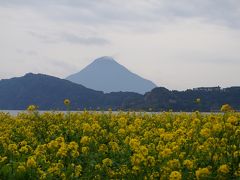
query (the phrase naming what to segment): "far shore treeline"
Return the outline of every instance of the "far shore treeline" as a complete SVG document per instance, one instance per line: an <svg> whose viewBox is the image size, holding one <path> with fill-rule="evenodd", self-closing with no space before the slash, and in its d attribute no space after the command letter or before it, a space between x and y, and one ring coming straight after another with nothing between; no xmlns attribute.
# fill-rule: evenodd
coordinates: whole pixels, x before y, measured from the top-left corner
<svg viewBox="0 0 240 180"><path fill-rule="evenodd" d="M110 107L112 110L157 111L187 111L189 112L197 110L207 112L214 111L218 111L223 104L228 104L236 110L240 110L240 87L235 87L223 88L218 87L206 88L197 88L184 91L177 91L175 90L171 91L163 87L158 87L144 94L144 95L132 92L120 92L104 93L101 91L97 91L90 89L78 84L73 83L67 80L42 74L35 74L29 73L22 77L0 80L0 110L23 110L32 104L38 106L39 110L67 110L63 103L63 99L69 99L71 102L71 110L81 110L85 109L92 110L108 110Z"/></svg>

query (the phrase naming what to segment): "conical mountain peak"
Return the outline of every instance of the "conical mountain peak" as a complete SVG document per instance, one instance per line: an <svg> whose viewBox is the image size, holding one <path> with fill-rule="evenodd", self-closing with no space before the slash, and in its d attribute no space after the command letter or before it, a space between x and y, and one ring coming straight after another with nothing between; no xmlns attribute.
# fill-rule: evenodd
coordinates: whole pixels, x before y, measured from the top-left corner
<svg viewBox="0 0 240 180"><path fill-rule="evenodd" d="M115 59L109 56L105 56L98 58L94 60L90 65L89 63L89 66L93 65L106 66L112 65L119 66L119 67L122 66L122 65L118 63Z"/></svg>
<svg viewBox="0 0 240 180"><path fill-rule="evenodd" d="M108 56L104 56L99 58L98 57L95 61L94 59L95 64L97 62L116 62L112 57Z"/></svg>
<svg viewBox="0 0 240 180"><path fill-rule="evenodd" d="M126 92L126 91L131 92L136 92L142 94L152 89L157 86L150 81L143 78L131 72L126 68L117 62L111 57L104 56L95 60L85 68L79 72L69 76L67 79L75 83L81 84L89 88L102 91L109 93L110 92L117 92L121 91Z"/></svg>

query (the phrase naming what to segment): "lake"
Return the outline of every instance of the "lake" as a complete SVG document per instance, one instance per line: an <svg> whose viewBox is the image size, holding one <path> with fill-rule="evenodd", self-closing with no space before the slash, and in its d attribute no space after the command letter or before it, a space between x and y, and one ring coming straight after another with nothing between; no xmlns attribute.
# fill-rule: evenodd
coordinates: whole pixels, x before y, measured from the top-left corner
<svg viewBox="0 0 240 180"><path fill-rule="evenodd" d="M0 112L9 113L11 115L15 116L19 113L23 112L27 112L27 110L0 110ZM66 113L68 111L43 111L39 110L38 112L42 114L42 113L49 112L62 112ZM71 111L74 112L82 112L80 111Z"/></svg>
<svg viewBox="0 0 240 180"><path fill-rule="evenodd" d="M9 113L11 115L15 116L19 113L24 112L28 112L25 110L0 110L0 112ZM60 112L67 113L67 111L47 111L39 110L38 112L41 114L47 112ZM140 113L155 114L159 114L164 112L148 112L140 111L138 112L134 112L136 113ZM89 110L88 112L92 112L105 113L109 113L109 111L93 111ZM206 114L210 114L223 113L221 112L202 112L201 113ZM125 111L113 111L111 112L115 114L116 113L123 112ZM74 112L78 112L80 113L84 111L70 111L74 113ZM182 113L182 112L171 112L175 114ZM188 114L194 113L192 112L183 112Z"/></svg>

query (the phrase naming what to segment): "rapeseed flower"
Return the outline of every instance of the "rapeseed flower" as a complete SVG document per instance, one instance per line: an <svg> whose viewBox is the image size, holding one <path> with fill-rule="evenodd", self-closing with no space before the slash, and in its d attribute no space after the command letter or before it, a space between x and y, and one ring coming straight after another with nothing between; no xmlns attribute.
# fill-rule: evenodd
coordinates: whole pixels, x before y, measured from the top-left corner
<svg viewBox="0 0 240 180"><path fill-rule="evenodd" d="M70 100L69 99L65 99L64 102L65 105L68 106L70 105Z"/></svg>
<svg viewBox="0 0 240 180"><path fill-rule="evenodd" d="M90 138L87 136L83 136L80 141L81 144L86 145L90 142Z"/></svg>
<svg viewBox="0 0 240 180"><path fill-rule="evenodd" d="M35 160L32 156L30 156L27 161L27 164L26 162L27 167L31 168L35 168L37 165L37 164Z"/></svg>
<svg viewBox="0 0 240 180"><path fill-rule="evenodd" d="M210 174L210 172L208 168L199 168L196 172L196 178L198 179L203 178L207 178Z"/></svg>
<svg viewBox="0 0 240 180"><path fill-rule="evenodd" d="M74 175L76 178L80 177L82 172L82 166L81 165L77 165L76 167L75 165L75 170Z"/></svg>
<svg viewBox="0 0 240 180"><path fill-rule="evenodd" d="M194 164L193 161L186 159L188 160L184 160L183 164L187 169L191 170L192 169Z"/></svg>
<svg viewBox="0 0 240 180"><path fill-rule="evenodd" d="M103 166L109 167L107 166L112 166L113 162L110 158L106 158L102 160Z"/></svg>
<svg viewBox="0 0 240 180"><path fill-rule="evenodd" d="M140 143L141 142L137 139L135 138L131 138L133 139L130 139L129 144L132 149L135 150L139 149Z"/></svg>
<svg viewBox="0 0 240 180"><path fill-rule="evenodd" d="M224 104L223 106L222 104L221 110L222 112L226 112L231 111L233 110L231 106L228 104Z"/></svg>
<svg viewBox="0 0 240 180"><path fill-rule="evenodd" d="M172 171L169 177L169 180L181 180L182 178L182 176L180 172L178 171Z"/></svg>
<svg viewBox="0 0 240 180"><path fill-rule="evenodd" d="M229 173L230 170L229 169L228 165L224 164L225 165L222 165L219 167L218 172L222 174L226 174Z"/></svg>
<svg viewBox="0 0 240 180"><path fill-rule="evenodd" d="M24 165L19 165L17 168L17 172L21 172L21 173L26 171L26 169Z"/></svg>
<svg viewBox="0 0 240 180"><path fill-rule="evenodd" d="M31 112L34 111L38 110L37 109L37 106L33 105L29 105L31 106L28 106L27 110Z"/></svg>

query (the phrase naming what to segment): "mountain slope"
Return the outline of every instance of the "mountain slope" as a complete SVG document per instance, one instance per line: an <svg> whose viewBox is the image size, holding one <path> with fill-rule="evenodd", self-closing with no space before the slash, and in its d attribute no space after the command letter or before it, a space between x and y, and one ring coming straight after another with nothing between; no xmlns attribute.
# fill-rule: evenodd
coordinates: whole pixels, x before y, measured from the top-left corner
<svg viewBox="0 0 240 180"><path fill-rule="evenodd" d="M109 108L116 110L120 109L125 110L146 110L159 111L172 109L174 111L191 111L198 110L207 112L208 111L218 111L222 105L228 103L236 110L240 110L240 87L232 87L223 89L217 88L197 88L192 90L180 91L171 91L163 87L154 88L153 90L143 95L131 92L113 92L104 94L103 92L90 89L78 84L73 83L67 80L61 79L51 76L40 74L35 74L29 73L22 77L15 78L4 80L0 80L0 110L23 110L32 104L39 106L39 109L44 110L67 110L62 101L67 98L71 100L71 109L75 110L87 108L88 109L95 109L106 110ZM196 103L197 98L201 99L201 103Z"/></svg>
<svg viewBox="0 0 240 180"><path fill-rule="evenodd" d="M54 77L42 74L35 74L29 73L24 76L10 79L0 80L0 110L8 109L13 110L22 110L26 109L29 105L33 104L39 106L39 109L44 110L58 110L56 109L62 110L66 109L63 102L66 98L71 100L71 109L75 110L87 108L88 109L97 109L98 107L102 109L106 109L111 107L113 109L121 108L123 104L124 104L133 98L142 97L142 95L135 93L115 93L113 97L111 94L104 94L103 92L90 89L78 84L73 83L67 80Z"/></svg>
<svg viewBox="0 0 240 180"><path fill-rule="evenodd" d="M27 105L33 104L38 105L40 109L64 109L63 99L67 98L71 99L73 108L78 108L78 104L86 107L97 106L97 100L101 101L104 93L88 89L83 86L72 83L66 80L64 80L54 77L41 74L35 74L29 73L22 77L9 79L10 80L0 80L0 109L26 109Z"/></svg>
<svg viewBox="0 0 240 180"><path fill-rule="evenodd" d="M66 79L76 83L81 84L89 88L106 92L117 92L121 91L126 92L136 92L142 94L156 87L156 85L152 82L141 77L131 72L123 66L119 64L113 59L110 57L103 57L95 60L95 61L79 72L75 74L68 76Z"/></svg>
<svg viewBox="0 0 240 180"><path fill-rule="evenodd" d="M174 111L187 111L189 112L197 110L204 112L215 111L219 111L223 104L229 104L236 110L240 110L240 87L232 87L221 89L213 89L216 87L210 88L202 88L194 90L178 91L171 91L163 87L158 87L149 92L145 94L143 99L138 99L139 103L129 104L127 108L139 110L140 109L156 111L168 111L170 108ZM196 104L196 98L200 98L201 102Z"/></svg>

